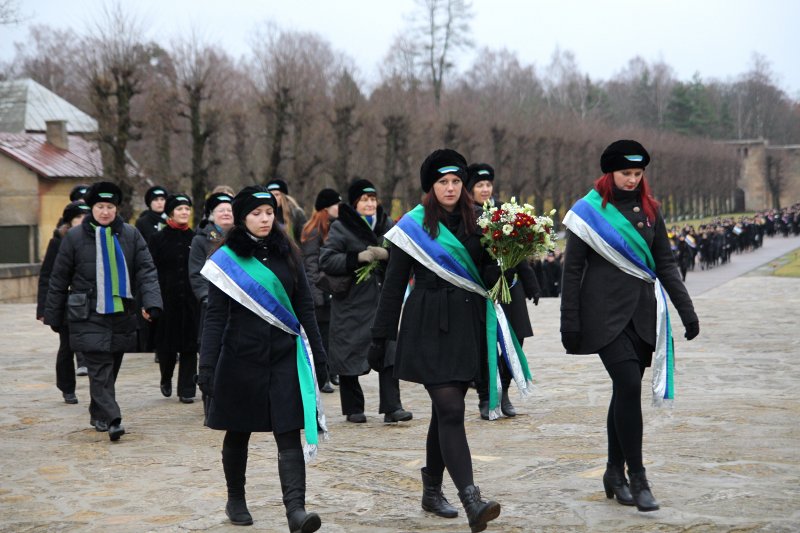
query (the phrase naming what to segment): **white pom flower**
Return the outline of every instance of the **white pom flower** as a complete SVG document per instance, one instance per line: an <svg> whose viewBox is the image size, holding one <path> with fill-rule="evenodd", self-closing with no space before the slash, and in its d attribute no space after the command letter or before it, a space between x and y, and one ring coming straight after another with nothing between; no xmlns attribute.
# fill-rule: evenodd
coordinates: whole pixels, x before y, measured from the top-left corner
<svg viewBox="0 0 800 533"><path fill-rule="evenodd" d="M504 235L510 235L514 228L513 227L511 224L505 224L502 229Z"/></svg>

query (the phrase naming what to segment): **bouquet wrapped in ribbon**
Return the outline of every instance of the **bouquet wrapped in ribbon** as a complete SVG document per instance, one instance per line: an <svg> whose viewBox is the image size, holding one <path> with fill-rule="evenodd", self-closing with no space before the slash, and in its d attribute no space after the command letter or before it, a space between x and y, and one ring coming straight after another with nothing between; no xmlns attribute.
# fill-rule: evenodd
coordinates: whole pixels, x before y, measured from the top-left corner
<svg viewBox="0 0 800 533"><path fill-rule="evenodd" d="M501 271L501 275L498 281L489 291L489 296L499 303L511 303L510 286L504 275L506 271L515 267L522 261L534 256L547 253L555 248L555 235L552 231L553 223L551 216L556 213L553 209L548 216L535 216L533 206L527 204L519 205L513 196L510 201L499 206L492 206L487 203L483 205L483 212L478 219L477 224L482 230L482 242L492 257L496 260Z"/></svg>

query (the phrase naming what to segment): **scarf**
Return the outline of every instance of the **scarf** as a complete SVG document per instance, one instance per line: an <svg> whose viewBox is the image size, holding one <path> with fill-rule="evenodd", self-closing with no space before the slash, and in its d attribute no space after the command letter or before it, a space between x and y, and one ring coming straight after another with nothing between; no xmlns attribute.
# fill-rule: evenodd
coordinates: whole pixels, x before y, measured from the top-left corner
<svg viewBox="0 0 800 533"><path fill-rule="evenodd" d="M563 219L563 224L574 234L601 256L627 274L653 284L657 304L656 327L656 343L652 366L653 366L652 388L654 405L670 404L674 398L674 350L671 327L665 292L655 272L655 263L650 250L646 242L633 226L613 204L609 203L603 208L601 195L594 189L576 203Z"/></svg>
<svg viewBox="0 0 800 533"><path fill-rule="evenodd" d="M230 297L268 323L296 337L296 356L304 418L305 440L304 455L307 462L315 458L318 450L318 426L322 429L324 438L327 438L327 425L315 374L312 351L305 331L297 318L288 295L280 281L269 268L253 257L243 257L238 255L226 245L217 250L209 259L201 270L202 275Z"/></svg>
<svg viewBox="0 0 800 533"><path fill-rule="evenodd" d="M95 226L96 254L97 314L110 314L124 311L123 298L132 299L129 275L124 255L119 242L111 227L101 226Z"/></svg>
<svg viewBox="0 0 800 533"><path fill-rule="evenodd" d="M373 231L375 228L376 222L377 220L375 216L373 215L359 215Z"/></svg>
<svg viewBox="0 0 800 533"><path fill-rule="evenodd" d="M497 368L498 350L498 341L500 345L500 352L522 396L528 396L532 383L532 378L525 356L500 304L491 299L474 262L464 246L445 225L439 222L439 234L435 239L423 228L424 208L420 204L411 211L405 214L395 226L386 233L385 238L400 248L424 266L446 281L458 287L479 295L486 300L486 316L489 383L489 397L490 419L495 420L500 416L499 399L502 386Z"/></svg>
<svg viewBox="0 0 800 533"><path fill-rule="evenodd" d="M185 231L189 229L189 227L188 223L186 224L179 224L175 222L172 218L168 218L166 222L167 226L174 229Z"/></svg>

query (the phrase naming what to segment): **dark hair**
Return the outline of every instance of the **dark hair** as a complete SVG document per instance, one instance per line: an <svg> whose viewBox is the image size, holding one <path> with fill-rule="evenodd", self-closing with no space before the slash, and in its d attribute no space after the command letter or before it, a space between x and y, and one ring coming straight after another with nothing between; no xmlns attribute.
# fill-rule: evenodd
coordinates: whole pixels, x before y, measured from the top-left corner
<svg viewBox="0 0 800 533"><path fill-rule="evenodd" d="M424 208L423 227L435 240L439 233L438 223L443 220L446 214L446 210L441 206L436 198L433 188L423 196L422 204ZM476 231L477 227L477 218L475 212L474 202L470 194L462 182L461 194L455 207L460 212L464 225L465 230L468 234Z"/></svg>
<svg viewBox="0 0 800 533"><path fill-rule="evenodd" d="M299 248L275 220L269 234L264 238L271 241L278 250L280 254L286 256L293 279L297 284L298 278L298 273L301 263L301 253ZM245 227L235 225L226 233L225 237L215 244L210 251L209 256L211 255L224 245L228 244L229 240L239 242L254 243L249 236L246 235L247 231ZM237 250L240 246L231 246L234 252L238 254Z"/></svg>
<svg viewBox="0 0 800 533"><path fill-rule="evenodd" d="M645 176L643 174L640 184L640 198L644 212L651 224L655 221L657 210L660 204L654 197ZM602 206L605 207L607 203L613 199L613 188L614 186L613 173L606 173L595 181L594 186L603 199Z"/></svg>

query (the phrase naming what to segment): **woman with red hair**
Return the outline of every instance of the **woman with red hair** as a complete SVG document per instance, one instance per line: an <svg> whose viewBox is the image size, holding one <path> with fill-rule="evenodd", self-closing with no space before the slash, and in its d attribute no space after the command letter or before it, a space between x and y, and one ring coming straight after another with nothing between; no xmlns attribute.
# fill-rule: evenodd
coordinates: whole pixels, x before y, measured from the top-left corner
<svg viewBox="0 0 800 533"><path fill-rule="evenodd" d="M660 508L649 488L642 459L641 381L646 367L653 366L653 398L657 405L673 399L673 366L672 335L665 295L669 295L686 330L685 336L689 341L699 334L699 321L674 259L664 223L645 177L645 169L651 158L642 145L633 140L620 140L609 145L601 156L602 176L595 181L593 189L573 206L564 219L567 237L562 280L561 323L562 343L569 354L598 353L612 381L613 390L607 418L608 461L603 480L606 496L623 505L636 505L639 511L653 511ZM628 468L630 487L623 471L626 463Z"/></svg>

